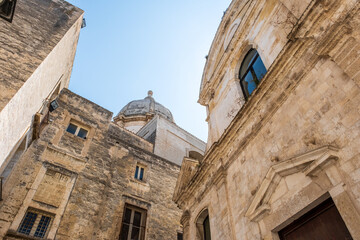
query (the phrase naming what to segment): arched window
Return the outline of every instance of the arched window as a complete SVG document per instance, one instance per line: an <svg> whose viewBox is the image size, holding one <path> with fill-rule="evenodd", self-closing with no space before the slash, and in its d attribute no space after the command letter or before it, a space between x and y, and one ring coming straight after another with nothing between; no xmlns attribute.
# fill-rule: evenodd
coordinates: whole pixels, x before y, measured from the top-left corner
<svg viewBox="0 0 360 240"><path fill-rule="evenodd" d="M246 99L250 96L266 73L267 71L258 53L255 49L251 49L246 55L241 65L239 73L240 81L243 92Z"/></svg>
<svg viewBox="0 0 360 240"><path fill-rule="evenodd" d="M204 209L199 215L196 222L197 232L197 240L211 240L211 234L210 227L209 214L207 209Z"/></svg>

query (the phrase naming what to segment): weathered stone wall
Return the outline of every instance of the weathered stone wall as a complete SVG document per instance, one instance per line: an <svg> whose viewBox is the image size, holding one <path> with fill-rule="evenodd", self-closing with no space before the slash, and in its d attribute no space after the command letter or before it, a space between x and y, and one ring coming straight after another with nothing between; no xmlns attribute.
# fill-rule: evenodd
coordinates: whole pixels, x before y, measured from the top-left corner
<svg viewBox="0 0 360 240"><path fill-rule="evenodd" d="M214 67L206 66L204 76L213 76L202 84L200 102L209 105L210 131L218 132L216 137L209 140L207 154L185 190L177 194L177 202L184 211L185 239L201 239L195 223L200 213L205 209L209 210L211 232L213 239L279 239L277 232L328 197L333 199L353 239L359 239L360 233L360 162L360 115L359 102L360 98L359 35L360 10L356 1L339 1L265 1L233 1L222 22L209 55L210 61L214 61ZM236 108L231 107L237 99L236 95L221 97L225 88L235 92L238 67L250 47L256 47L268 70L261 83L246 102L240 102ZM220 39L226 39L227 26L240 15L242 21L229 43L229 50L223 50L223 43ZM290 21L288 30L284 25L271 26L275 18L281 19L290 11L297 21ZM248 38L258 39L258 44L253 44ZM212 119L225 126L212 125ZM227 73L233 81L223 80ZM225 113L235 111L230 119Z"/></svg>
<svg viewBox="0 0 360 240"><path fill-rule="evenodd" d="M50 123L45 127L40 136L25 153L16 166L6 182L4 188L4 200L0 206L0 237L7 239L21 236L16 232L28 206L56 215L49 231L48 238L53 239L117 239L119 235L125 204L131 204L147 210L146 231L146 239L176 239L177 231L181 230L179 221L181 212L171 199L180 167L152 153L152 144L130 132L117 126L111 122L112 113L85 99L63 88L58 100L60 107L50 114ZM90 130L86 139L80 138L65 131L70 121ZM145 167L145 173L144 182L134 179L135 168L138 163ZM66 177L61 177L63 183L58 183L50 177L49 169ZM59 201L49 200L59 197ZM57 192L52 191L56 186Z"/></svg>
<svg viewBox="0 0 360 240"><path fill-rule="evenodd" d="M33 115L40 110L46 100L57 88L61 89L68 86L81 25L83 11L63 1L37 0L18 0L16 6L13 22L9 23L1 18L0 23L0 96L0 166L4 167L3 162L15 145L29 128Z"/></svg>

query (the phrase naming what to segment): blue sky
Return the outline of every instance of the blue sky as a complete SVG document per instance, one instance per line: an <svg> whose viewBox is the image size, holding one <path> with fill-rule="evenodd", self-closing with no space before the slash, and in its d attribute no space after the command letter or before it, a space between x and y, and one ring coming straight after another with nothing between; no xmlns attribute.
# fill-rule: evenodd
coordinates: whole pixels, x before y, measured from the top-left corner
<svg viewBox="0 0 360 240"><path fill-rule="evenodd" d="M176 122L179 126L205 141L207 140L206 109L197 103L202 73L207 55L223 13L231 2L230 0L188 0L174 1L154 0L150 1L140 0L125 1L121 0L114 1L72 0L68 1L84 10L87 26L81 30L74 66L69 89L111 111L116 115L124 105L133 100L145 98L149 89L153 91L155 100L171 110Z"/></svg>

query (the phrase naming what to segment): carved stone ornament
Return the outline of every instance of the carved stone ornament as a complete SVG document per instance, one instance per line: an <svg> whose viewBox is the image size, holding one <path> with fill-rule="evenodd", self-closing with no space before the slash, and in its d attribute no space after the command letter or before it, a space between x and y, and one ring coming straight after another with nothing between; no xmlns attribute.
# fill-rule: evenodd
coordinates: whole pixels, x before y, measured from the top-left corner
<svg viewBox="0 0 360 240"><path fill-rule="evenodd" d="M278 163L270 167L255 196L251 203L249 208L246 213L246 216L250 218L251 221L258 221L263 218L265 214L269 213L271 209L269 202L273 193L274 193L281 179L287 176L301 171L307 176L311 177L315 177L321 169L330 165L338 159L337 154L338 148L331 146L324 146L319 148L294 157L284 161Z"/></svg>

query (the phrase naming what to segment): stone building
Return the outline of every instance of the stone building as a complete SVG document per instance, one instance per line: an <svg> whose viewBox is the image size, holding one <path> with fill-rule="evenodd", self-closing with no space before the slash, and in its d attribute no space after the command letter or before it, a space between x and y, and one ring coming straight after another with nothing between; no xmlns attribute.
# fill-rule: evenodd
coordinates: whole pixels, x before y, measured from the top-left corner
<svg viewBox="0 0 360 240"><path fill-rule="evenodd" d="M61 89L68 86L83 17L83 11L62 0L1 0L0 5L0 133L0 171L3 177L7 176L16 160L24 151L32 140L32 126L43 120L34 117L36 113L42 113L48 106L49 102L57 96Z"/></svg>
<svg viewBox="0 0 360 240"><path fill-rule="evenodd" d="M184 227L184 240L271 239L360 239L360 54L360 5L358 0L233 0L224 15L212 44L205 67L201 84L199 102L207 108L209 131L206 154L202 160L184 159L173 199L183 211L181 222Z"/></svg>
<svg viewBox="0 0 360 240"><path fill-rule="evenodd" d="M2 182L0 186L0 239L134 239L138 240L153 239L169 240L183 237L180 223L181 211L172 200L172 196L183 159L201 160L205 152L206 144L194 136L177 126L170 111L153 99L151 90L145 99L133 101L126 105L113 120L111 112L67 90L80 30L83 23L83 11L62 0L0 0L0 174Z"/></svg>
<svg viewBox="0 0 360 240"><path fill-rule="evenodd" d="M50 113L48 119L39 126L39 136L19 159L4 184L3 200L0 204L0 239L36 239L40 238L53 239L134 239L138 240L151 239L175 239L182 236L182 229L180 223L181 211L172 200L172 198L181 164L180 155L184 158L200 159L205 150L205 143L183 130L175 124L170 111L155 101L151 93L145 99L129 102L112 122L111 112L63 88L57 100L58 108ZM136 135L133 127L139 119L146 118ZM119 126L120 116L126 119L128 126ZM168 128L168 134L163 133ZM174 154L168 154L171 150Z"/></svg>

